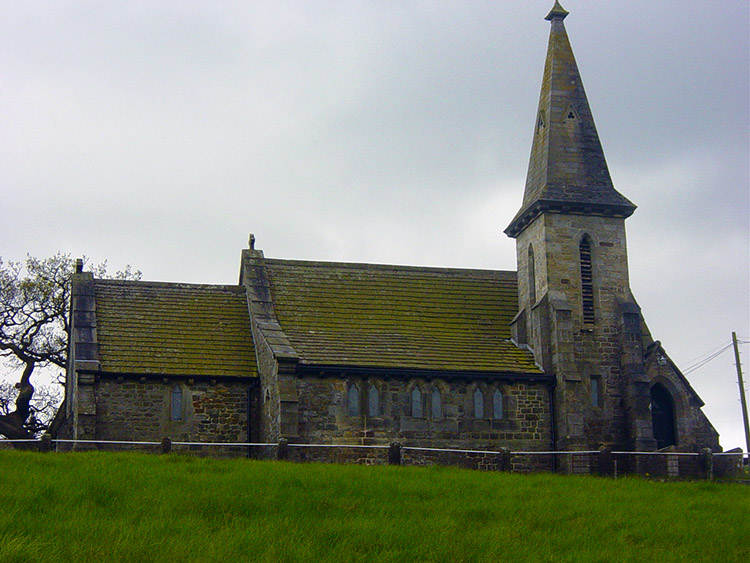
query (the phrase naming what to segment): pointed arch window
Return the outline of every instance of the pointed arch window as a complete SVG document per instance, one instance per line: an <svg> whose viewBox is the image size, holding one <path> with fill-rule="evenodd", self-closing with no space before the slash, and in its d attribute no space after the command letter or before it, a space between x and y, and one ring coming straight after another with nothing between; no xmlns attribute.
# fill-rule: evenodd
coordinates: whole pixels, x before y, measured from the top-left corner
<svg viewBox="0 0 750 563"><path fill-rule="evenodd" d="M528 251L528 263L527 267L528 275L528 279L529 305L532 306L536 303L536 291L535 268L535 264L533 246L529 244Z"/></svg>
<svg viewBox="0 0 750 563"><path fill-rule="evenodd" d="M415 386L411 393L411 413L412 417L419 418L423 418L423 412L422 393L419 386Z"/></svg>
<svg viewBox="0 0 750 563"><path fill-rule="evenodd" d="M594 312L594 302L593 279L591 240L586 234L582 239L579 246L582 306L583 322L587 324L593 324L595 319Z"/></svg>
<svg viewBox="0 0 750 563"><path fill-rule="evenodd" d="M351 384L348 389L347 396L347 414L350 416L360 416L360 404L359 389L356 384Z"/></svg>
<svg viewBox="0 0 750 563"><path fill-rule="evenodd" d="M442 403L440 390L436 387L433 387L431 394L431 411L432 419L438 419L442 418Z"/></svg>
<svg viewBox="0 0 750 563"><path fill-rule="evenodd" d="M496 389L493 394L493 419L499 420L503 418L504 414L503 403L503 396L502 392L498 389Z"/></svg>
<svg viewBox="0 0 750 563"><path fill-rule="evenodd" d="M170 419L173 421L181 421L183 418L182 404L183 402L183 393L181 388L179 385L175 385L171 392L171 406Z"/></svg>
<svg viewBox="0 0 750 563"><path fill-rule="evenodd" d="M368 417L375 417L379 416L379 393L377 389L374 385L370 385L368 392Z"/></svg>
<svg viewBox="0 0 750 563"><path fill-rule="evenodd" d="M473 397L474 417L478 419L480 418L484 418L484 395L480 388L477 387L474 392Z"/></svg>

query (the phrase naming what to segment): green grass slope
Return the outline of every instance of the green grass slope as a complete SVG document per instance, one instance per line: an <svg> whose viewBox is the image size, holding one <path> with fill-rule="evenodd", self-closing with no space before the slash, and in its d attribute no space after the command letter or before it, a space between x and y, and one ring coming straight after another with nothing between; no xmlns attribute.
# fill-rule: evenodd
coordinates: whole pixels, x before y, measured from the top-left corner
<svg viewBox="0 0 750 563"><path fill-rule="evenodd" d="M107 453L44 454L0 451L0 562L170 561L746 561L750 553L750 488L741 485L691 482L658 483L641 480L475 472L449 468L339 466Z"/></svg>

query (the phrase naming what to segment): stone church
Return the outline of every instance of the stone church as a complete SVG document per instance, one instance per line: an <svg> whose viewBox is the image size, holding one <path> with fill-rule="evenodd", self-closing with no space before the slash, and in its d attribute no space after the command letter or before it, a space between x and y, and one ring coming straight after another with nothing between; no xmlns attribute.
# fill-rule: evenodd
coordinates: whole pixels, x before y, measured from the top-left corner
<svg viewBox="0 0 750 563"><path fill-rule="evenodd" d="M616 450L649 451L670 447L678 451L719 450L718 434L701 411L703 402L651 333L630 288L624 223L636 207L613 186L564 23L567 13L557 1L547 17L551 28L523 201L504 233L516 240L517 272L304 261L266 258L252 237L242 252L239 285L202 285L97 279L79 267L73 278L64 435L78 439L160 441L165 435L176 441L227 442L287 442L301 444L400 444L427 447L525 451L590 450L606 444Z"/></svg>

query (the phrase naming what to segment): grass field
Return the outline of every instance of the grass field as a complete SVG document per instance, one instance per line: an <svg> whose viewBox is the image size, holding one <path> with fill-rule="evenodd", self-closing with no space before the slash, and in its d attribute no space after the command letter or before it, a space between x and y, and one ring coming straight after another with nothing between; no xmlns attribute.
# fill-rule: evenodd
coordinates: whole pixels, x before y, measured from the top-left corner
<svg viewBox="0 0 750 563"><path fill-rule="evenodd" d="M152 455L91 453L55 454L4 451L0 453L0 562L53 561L309 561L746 561L750 555L750 487L702 482L653 482L642 480L475 472L449 468L335 466Z"/></svg>

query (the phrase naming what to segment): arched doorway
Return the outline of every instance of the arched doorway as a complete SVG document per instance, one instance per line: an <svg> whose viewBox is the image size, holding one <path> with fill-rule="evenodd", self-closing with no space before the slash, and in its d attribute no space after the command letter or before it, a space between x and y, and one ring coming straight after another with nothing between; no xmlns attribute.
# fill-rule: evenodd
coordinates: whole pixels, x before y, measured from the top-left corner
<svg viewBox="0 0 750 563"><path fill-rule="evenodd" d="M676 444L676 438L674 410L674 404L671 396L665 387L659 384L654 384L651 389L651 410L652 416L653 434L657 444L657 448L660 449Z"/></svg>

